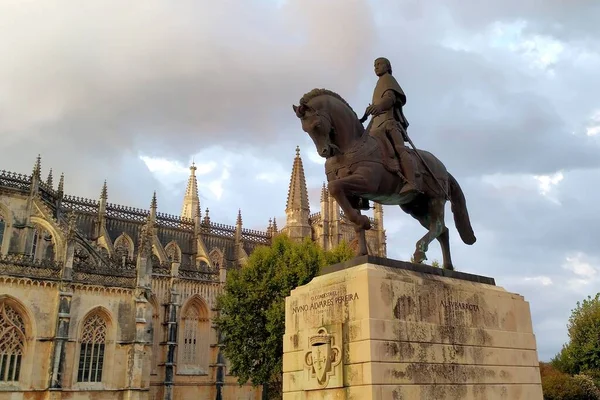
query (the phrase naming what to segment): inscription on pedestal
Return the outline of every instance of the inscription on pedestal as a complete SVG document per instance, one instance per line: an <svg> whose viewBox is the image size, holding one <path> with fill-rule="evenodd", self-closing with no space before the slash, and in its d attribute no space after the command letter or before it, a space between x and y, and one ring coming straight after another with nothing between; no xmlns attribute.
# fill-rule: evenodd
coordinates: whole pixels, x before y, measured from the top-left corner
<svg viewBox="0 0 600 400"><path fill-rule="evenodd" d="M331 308L337 305L346 305L359 299L358 293L347 294L336 291L332 291L310 297L310 303L303 304L292 307L292 314L318 311L324 309Z"/></svg>
<svg viewBox="0 0 600 400"><path fill-rule="evenodd" d="M442 300L441 302L441 306L445 309L456 309L472 311L476 312L480 310L479 305L465 302L453 301Z"/></svg>

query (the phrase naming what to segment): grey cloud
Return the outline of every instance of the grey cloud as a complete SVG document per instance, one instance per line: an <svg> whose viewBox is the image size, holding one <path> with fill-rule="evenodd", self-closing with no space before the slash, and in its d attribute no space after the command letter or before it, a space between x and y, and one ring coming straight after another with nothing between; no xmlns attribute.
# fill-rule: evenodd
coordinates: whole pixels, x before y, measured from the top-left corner
<svg viewBox="0 0 600 400"><path fill-rule="evenodd" d="M13 134L31 137L32 133L50 124L59 128L55 134L68 135L69 128L75 127L92 142L120 140L123 148L131 148L131 139L138 138L142 148L160 148L172 155L190 150L190 143L200 146L217 142L238 143L244 135L263 142L275 138L279 129L293 116L290 106L303 92L320 83L328 82L340 87L351 87L360 74L359 60L375 33L366 2L354 1L351 8L344 2L291 1L278 11L268 7L253 7L245 1L228 1L206 4L191 2L170 3L156 0L134 8L124 9L121 3L113 2L77 7L71 5L44 10L44 17L32 21L26 7L2 9L2 37L13 37L2 49L13 55L0 70L0 78L9 83L10 98L0 103L5 115L4 128ZM328 17L335 14L339 24L328 24ZM44 65L41 69L31 70L31 65Z"/></svg>
<svg viewBox="0 0 600 400"><path fill-rule="evenodd" d="M600 6L597 2L590 0L577 0L573 1L549 0L541 2L534 0L510 0L499 2L487 2L456 0L448 1L434 1L429 3L430 7L445 7L459 25L474 31L479 31L483 29L489 24L497 21L508 22L526 21L528 25L526 29L536 33L542 33L558 37L567 40L575 40L596 39L600 38L600 32L597 28L597 21L600 16ZM412 4L414 0L409 0L404 3Z"/></svg>

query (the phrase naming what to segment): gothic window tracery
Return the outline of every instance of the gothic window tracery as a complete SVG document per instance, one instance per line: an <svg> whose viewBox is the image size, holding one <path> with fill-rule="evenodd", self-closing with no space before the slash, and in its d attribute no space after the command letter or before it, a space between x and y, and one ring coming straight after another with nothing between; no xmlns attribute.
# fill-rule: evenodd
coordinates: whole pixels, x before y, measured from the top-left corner
<svg viewBox="0 0 600 400"><path fill-rule="evenodd" d="M54 244L52 235L48 231L42 227L38 225L36 225L33 230L33 235L30 249L28 254L36 260L43 259L54 259Z"/></svg>
<svg viewBox="0 0 600 400"><path fill-rule="evenodd" d="M124 235L120 235L116 240L114 246L115 255L122 260L130 259L132 255L132 250L130 244Z"/></svg>
<svg viewBox="0 0 600 400"><path fill-rule="evenodd" d="M21 363L24 351L25 335L25 325L21 316L15 309L5 302L0 303L0 381L4 382L11 381L18 381L20 375Z"/></svg>
<svg viewBox="0 0 600 400"><path fill-rule="evenodd" d="M107 325L106 320L97 314L93 314L86 319L81 334L78 373L77 382L101 382L104 362L107 330Z"/></svg>
<svg viewBox="0 0 600 400"><path fill-rule="evenodd" d="M219 250L215 248L210 252L209 257L214 267L217 269L221 267L223 263L223 255Z"/></svg>
<svg viewBox="0 0 600 400"><path fill-rule="evenodd" d="M165 251L167 255L168 260L171 262L180 262L180 252L178 247L175 243L171 243L166 247Z"/></svg>
<svg viewBox="0 0 600 400"><path fill-rule="evenodd" d="M197 299L193 299L188 305L184 311L182 318L182 332L183 332L180 363L185 367L198 368L203 371L207 371L209 351L210 346L209 341L209 323L207 310L203 302Z"/></svg>

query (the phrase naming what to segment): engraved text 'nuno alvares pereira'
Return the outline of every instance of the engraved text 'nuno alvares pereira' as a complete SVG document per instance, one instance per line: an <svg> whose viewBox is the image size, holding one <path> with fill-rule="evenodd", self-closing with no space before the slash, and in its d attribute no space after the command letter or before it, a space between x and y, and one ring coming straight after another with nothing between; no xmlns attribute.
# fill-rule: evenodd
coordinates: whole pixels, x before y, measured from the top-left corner
<svg viewBox="0 0 600 400"><path fill-rule="evenodd" d="M359 299L358 293L350 294L339 294L335 291L325 293L313 296L311 296L311 303L292 307L292 314L322 309L332 307L335 305L345 305L351 302L355 301Z"/></svg>

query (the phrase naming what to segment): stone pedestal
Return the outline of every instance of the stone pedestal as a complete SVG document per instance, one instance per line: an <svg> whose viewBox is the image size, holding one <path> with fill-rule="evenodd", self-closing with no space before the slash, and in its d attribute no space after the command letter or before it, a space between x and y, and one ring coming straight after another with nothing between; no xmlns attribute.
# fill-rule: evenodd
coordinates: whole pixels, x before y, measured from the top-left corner
<svg viewBox="0 0 600 400"><path fill-rule="evenodd" d="M429 400L460 399L543 400L535 337L533 333L529 305L522 297L495 286L494 279L392 260L366 256L327 268L307 285L296 288L286 300L286 328L284 337L283 380L284 400L342 399Z"/></svg>

